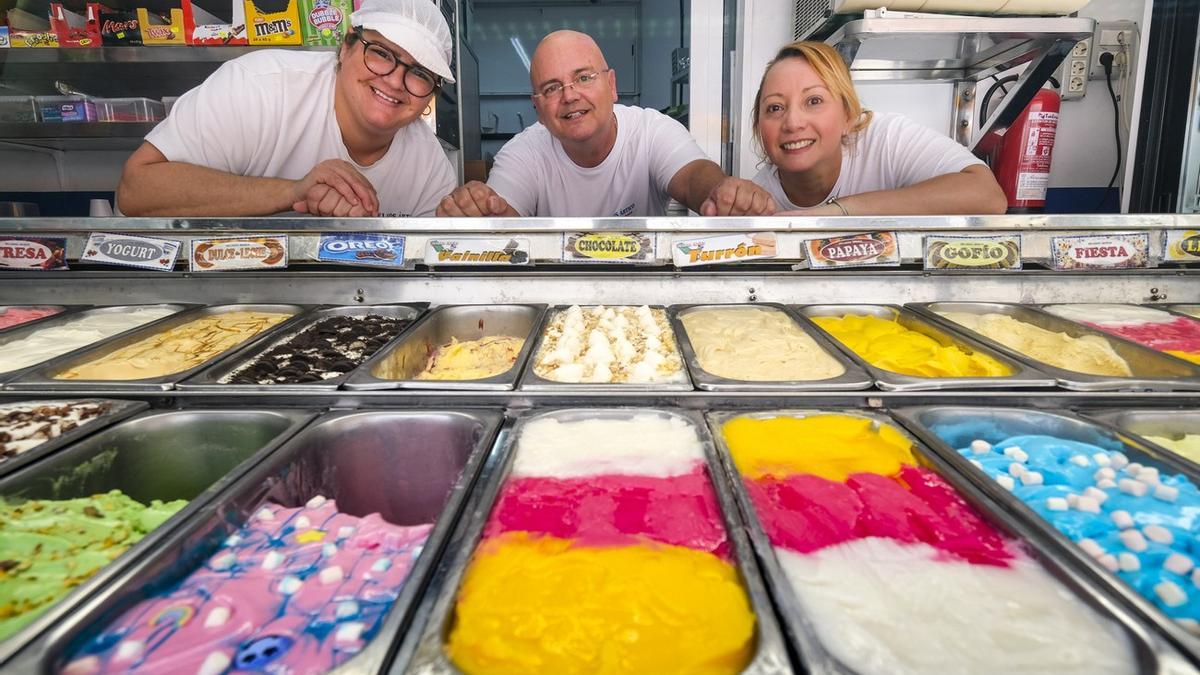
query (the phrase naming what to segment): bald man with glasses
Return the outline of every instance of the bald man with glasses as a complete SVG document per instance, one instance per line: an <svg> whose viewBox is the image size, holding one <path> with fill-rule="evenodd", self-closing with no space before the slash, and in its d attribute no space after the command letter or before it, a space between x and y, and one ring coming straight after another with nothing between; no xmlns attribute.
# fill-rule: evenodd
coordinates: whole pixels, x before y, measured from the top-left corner
<svg viewBox="0 0 1200 675"><path fill-rule="evenodd" d="M574 31L555 31L541 41L531 61L532 98L539 121L513 138L500 150L486 184L472 181L442 198L437 211L441 216L536 216L559 217L662 216L671 197L702 215L770 215L777 207L767 191L749 181L725 176L718 165L706 157L684 125L654 110L617 104L616 75L591 37Z"/></svg>
<svg viewBox="0 0 1200 675"><path fill-rule="evenodd" d="M184 94L127 162L116 196L123 214L141 216L261 216L292 212L341 217L434 215L438 201L457 184L456 174L430 127L418 121L443 82L454 82L450 68L452 42L448 24L430 0L365 0L351 16L352 29L336 53L268 49L257 51L227 62L200 86Z"/></svg>

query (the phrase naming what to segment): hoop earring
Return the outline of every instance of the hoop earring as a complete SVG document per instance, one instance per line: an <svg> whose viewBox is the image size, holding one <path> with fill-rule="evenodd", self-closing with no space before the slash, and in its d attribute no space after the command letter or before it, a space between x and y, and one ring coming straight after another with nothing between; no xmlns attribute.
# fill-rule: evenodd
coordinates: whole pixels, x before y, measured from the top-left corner
<svg viewBox="0 0 1200 675"><path fill-rule="evenodd" d="M428 103L427 106L423 112L422 115L423 117L432 113L432 101L429 105Z"/></svg>

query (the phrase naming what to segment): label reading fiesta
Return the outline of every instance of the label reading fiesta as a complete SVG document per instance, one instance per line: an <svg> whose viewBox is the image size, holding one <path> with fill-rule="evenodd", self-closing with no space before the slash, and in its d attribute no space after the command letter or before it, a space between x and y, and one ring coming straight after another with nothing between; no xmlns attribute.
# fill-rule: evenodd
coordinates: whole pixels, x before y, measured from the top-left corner
<svg viewBox="0 0 1200 675"><path fill-rule="evenodd" d="M1145 268L1150 267L1149 242L1149 233L1142 232L1102 235L1061 236L1051 238L1052 267L1056 270L1080 270Z"/></svg>
<svg viewBox="0 0 1200 675"><path fill-rule="evenodd" d="M528 239L482 238L458 238L456 239L430 239L426 244L424 263L429 266L462 265L526 265L530 263L529 244Z"/></svg>
<svg viewBox="0 0 1200 675"><path fill-rule="evenodd" d="M567 262L650 263L654 262L656 258L656 239L653 233L617 233L564 233L562 261Z"/></svg>
<svg viewBox="0 0 1200 675"><path fill-rule="evenodd" d="M181 244L177 241L139 236L102 233L94 233L89 236L81 261L118 265L163 271L172 270Z"/></svg>
<svg viewBox="0 0 1200 675"><path fill-rule="evenodd" d="M685 267L763 259L771 259L776 257L776 233L738 233L675 241L672 250L672 258L676 267Z"/></svg>
<svg viewBox="0 0 1200 675"><path fill-rule="evenodd" d="M1173 230L1166 233L1164 242L1163 261L1194 263L1200 262L1200 231L1192 230Z"/></svg>
<svg viewBox="0 0 1200 675"><path fill-rule="evenodd" d="M983 237L969 237L934 235L924 237L924 270L957 269L1019 270L1022 266L1021 257L1021 235L1002 235Z"/></svg>
<svg viewBox="0 0 1200 675"><path fill-rule="evenodd" d="M324 262L329 262L398 268L404 266L405 236L399 235L354 233L352 234L326 234L321 236L317 259Z"/></svg>
<svg viewBox="0 0 1200 675"><path fill-rule="evenodd" d="M0 238L0 269L17 270L61 270L68 269L66 258L66 237L27 237L23 238Z"/></svg>
<svg viewBox="0 0 1200 675"><path fill-rule="evenodd" d="M895 266L900 264L897 240L895 232L877 232L826 238L805 240L804 244L811 268L824 268L870 266Z"/></svg>
<svg viewBox="0 0 1200 675"><path fill-rule="evenodd" d="M263 235L263 236L194 240L191 246L191 254L189 265L191 271L222 271L233 270L286 268L288 263L288 235Z"/></svg>

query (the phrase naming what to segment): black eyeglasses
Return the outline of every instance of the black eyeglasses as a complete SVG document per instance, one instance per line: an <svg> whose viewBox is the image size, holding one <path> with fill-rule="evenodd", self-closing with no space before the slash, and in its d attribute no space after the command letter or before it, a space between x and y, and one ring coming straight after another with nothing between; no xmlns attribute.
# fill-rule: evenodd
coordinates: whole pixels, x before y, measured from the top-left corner
<svg viewBox="0 0 1200 675"><path fill-rule="evenodd" d="M441 78L415 63L405 62L389 49L378 42L367 40L360 30L355 30L356 37L364 44L363 61L368 70L381 77L389 75L402 66L405 70L402 82L406 90L415 97L422 98L430 95L441 83Z"/></svg>

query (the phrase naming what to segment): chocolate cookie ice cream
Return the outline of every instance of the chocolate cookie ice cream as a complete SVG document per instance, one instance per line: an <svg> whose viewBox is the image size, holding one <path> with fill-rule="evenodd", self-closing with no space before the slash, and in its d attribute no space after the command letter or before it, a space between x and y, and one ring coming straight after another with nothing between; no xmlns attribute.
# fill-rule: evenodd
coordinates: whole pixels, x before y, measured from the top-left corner
<svg viewBox="0 0 1200 675"><path fill-rule="evenodd" d="M361 315L357 316L335 316L319 320L296 334L275 345L246 365L220 380L221 384L292 384L318 382L343 376L358 367L409 325L411 321L383 315Z"/></svg>

